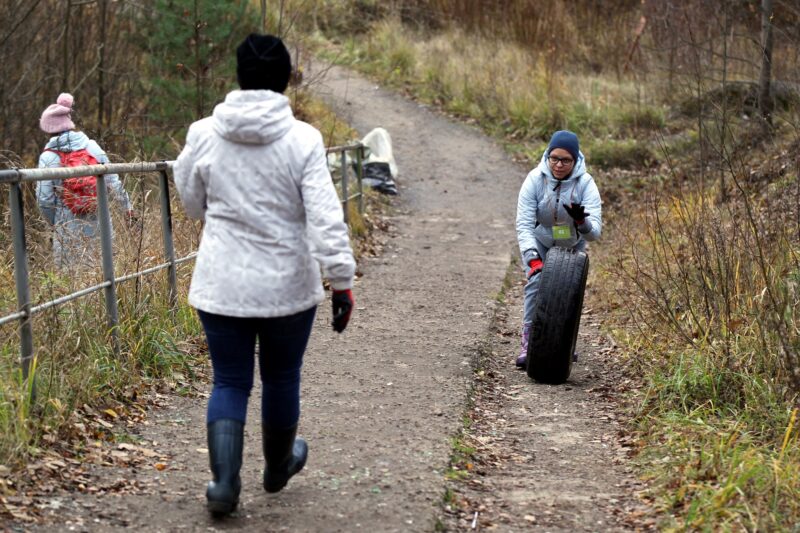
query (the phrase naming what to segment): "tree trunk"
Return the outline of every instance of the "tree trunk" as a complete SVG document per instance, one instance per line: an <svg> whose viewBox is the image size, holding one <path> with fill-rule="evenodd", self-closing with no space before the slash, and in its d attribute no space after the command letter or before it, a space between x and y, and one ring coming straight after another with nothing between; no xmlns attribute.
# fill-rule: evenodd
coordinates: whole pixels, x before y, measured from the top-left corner
<svg viewBox="0 0 800 533"><path fill-rule="evenodd" d="M279 16L276 36L283 37L283 23L285 7L285 0L280 0L279 9Z"/></svg>
<svg viewBox="0 0 800 533"><path fill-rule="evenodd" d="M71 63L69 59L70 55L70 22L71 0L67 0L65 3L64 32L64 39L62 65L62 91L69 91L69 68Z"/></svg>
<svg viewBox="0 0 800 533"><path fill-rule="evenodd" d="M98 78L98 109L97 113L98 121L98 127L102 132L105 120L105 98L106 94L105 77L106 63L105 65L107 32L106 33L107 17L107 0L100 0L100 7L101 12L100 21L100 34Z"/></svg>
<svg viewBox="0 0 800 533"><path fill-rule="evenodd" d="M203 67L201 53L201 28L202 22L200 18L200 8L198 0L194 1L194 27L195 31L194 40L195 68L194 67L195 75L196 99L195 120L199 120L203 118L204 110L204 104Z"/></svg>
<svg viewBox="0 0 800 533"><path fill-rule="evenodd" d="M762 58L759 85L759 109L766 128L770 128L772 124L772 101L770 97L771 87L771 68L773 41L773 34L771 21L773 14L773 4L772 0L762 0L761 5L761 13L762 17L761 34Z"/></svg>

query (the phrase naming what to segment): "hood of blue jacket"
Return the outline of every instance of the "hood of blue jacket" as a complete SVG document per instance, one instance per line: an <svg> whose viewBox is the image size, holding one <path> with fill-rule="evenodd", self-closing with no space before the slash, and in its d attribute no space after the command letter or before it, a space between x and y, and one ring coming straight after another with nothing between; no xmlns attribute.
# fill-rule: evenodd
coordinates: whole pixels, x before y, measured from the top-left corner
<svg viewBox="0 0 800 533"><path fill-rule="evenodd" d="M287 96L267 90L237 90L228 93L224 102L216 106L213 112L213 130L228 141L246 144L257 144L262 145L269 144L282 137L290 130L295 121Z"/></svg>
<svg viewBox="0 0 800 533"><path fill-rule="evenodd" d="M45 146L46 150L47 149L63 152L72 152L86 148L89 142L89 138L85 133L78 131L67 131L51 138Z"/></svg>
<svg viewBox="0 0 800 533"><path fill-rule="evenodd" d="M552 182L552 186L559 182L565 183L569 183L576 180L581 176L586 173L586 167L584 154L579 151L579 156L574 166L572 173L567 177L561 180L556 179L553 175L547 161L548 153L546 150L543 154L537 169L547 178L548 182Z"/></svg>

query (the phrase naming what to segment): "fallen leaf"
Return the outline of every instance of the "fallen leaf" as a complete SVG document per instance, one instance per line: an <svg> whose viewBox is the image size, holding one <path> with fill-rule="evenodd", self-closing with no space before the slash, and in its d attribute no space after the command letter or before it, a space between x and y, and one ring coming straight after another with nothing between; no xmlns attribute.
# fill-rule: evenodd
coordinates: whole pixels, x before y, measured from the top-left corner
<svg viewBox="0 0 800 533"><path fill-rule="evenodd" d="M113 418L118 418L119 416L114 410L109 408L109 409L104 410L103 412Z"/></svg>
<svg viewBox="0 0 800 533"><path fill-rule="evenodd" d="M164 463L158 462L160 463L155 463L154 467L159 471L162 471L166 469L167 467L168 466Z"/></svg>

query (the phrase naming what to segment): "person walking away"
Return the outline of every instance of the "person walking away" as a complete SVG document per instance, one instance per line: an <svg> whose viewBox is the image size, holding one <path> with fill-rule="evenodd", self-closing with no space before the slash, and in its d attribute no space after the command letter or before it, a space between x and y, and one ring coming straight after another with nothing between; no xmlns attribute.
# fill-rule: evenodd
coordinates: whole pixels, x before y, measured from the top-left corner
<svg viewBox="0 0 800 533"><path fill-rule="evenodd" d="M36 182L36 195L39 208L47 222L54 228L53 243L53 253L56 266L64 269L77 266L90 267L97 265L97 236L99 229L96 208L96 177L90 176L55 180L45 180ZM71 117L74 99L70 93L61 93L55 103L48 106L41 115L40 127L44 132L52 135L39 157L38 168L50 168L111 163L104 150L83 132L76 130ZM136 217L129 197L117 174L104 174L105 182L130 221Z"/></svg>
<svg viewBox="0 0 800 533"><path fill-rule="evenodd" d="M575 133L561 130L553 134L538 166L527 175L519 193L516 220L517 239L527 278L524 293L524 304L521 351L516 360L516 367L526 369L529 338L542 267L549 249L554 246L586 251L587 242L599 239L602 228L602 215L600 194L592 176L587 172L585 158L579 147L579 140Z"/></svg>
<svg viewBox="0 0 800 533"><path fill-rule="evenodd" d="M237 47L237 79L241 90L232 90L210 116L192 124L174 169L175 182L187 215L205 221L188 299L197 310L207 338L213 372L213 386L207 409L207 431L210 466L213 478L205 490L209 512L222 516L236 509L241 488L240 474L247 403L253 383L256 338L262 393L261 415L263 451L266 463L262 485L267 492L279 492L306 463L308 444L296 436L300 413L299 394L301 367L317 306L324 298L320 269L332 287L333 329L340 333L346 328L354 304L352 292L355 264L341 205L328 170L323 138L317 129L294 118L288 99L284 94L291 74L291 59L283 42L276 36L251 34Z"/></svg>

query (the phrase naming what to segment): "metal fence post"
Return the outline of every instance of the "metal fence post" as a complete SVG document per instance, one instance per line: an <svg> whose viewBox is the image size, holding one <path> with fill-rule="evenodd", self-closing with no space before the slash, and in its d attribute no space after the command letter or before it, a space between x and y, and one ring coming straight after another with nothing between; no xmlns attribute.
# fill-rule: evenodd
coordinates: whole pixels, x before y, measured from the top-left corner
<svg viewBox="0 0 800 533"><path fill-rule="evenodd" d="M97 179L97 214L99 223L103 271L104 281L108 283L105 289L105 300L109 329L111 333L113 350L117 356L120 352L118 325L118 310L113 260L112 237L112 230L107 188L104 176L100 175Z"/></svg>
<svg viewBox="0 0 800 533"><path fill-rule="evenodd" d="M167 171L162 169L159 174L162 232L165 260L169 263L168 270L168 295L170 307L174 310L177 308L177 280L174 245L173 238L171 208L169 194L169 187Z"/></svg>
<svg viewBox="0 0 800 533"><path fill-rule="evenodd" d="M364 210L363 180L363 167L364 149L364 145L360 144L356 150L356 172L358 187L359 196L358 203L358 209L360 214L363 214Z"/></svg>
<svg viewBox="0 0 800 533"><path fill-rule="evenodd" d="M341 155L342 181L342 194L343 198L344 220L345 224L349 224L349 208L348 210L349 203L348 180L347 163L347 159L346 150L342 150Z"/></svg>
<svg viewBox="0 0 800 533"><path fill-rule="evenodd" d="M14 259L14 269L18 308L25 315L20 318L19 332L20 336L20 356L23 380L28 378L34 355L33 346L33 340L30 309L31 304L27 255L24 222L24 211L21 185L17 182L10 184L9 202L11 219Z"/></svg>

